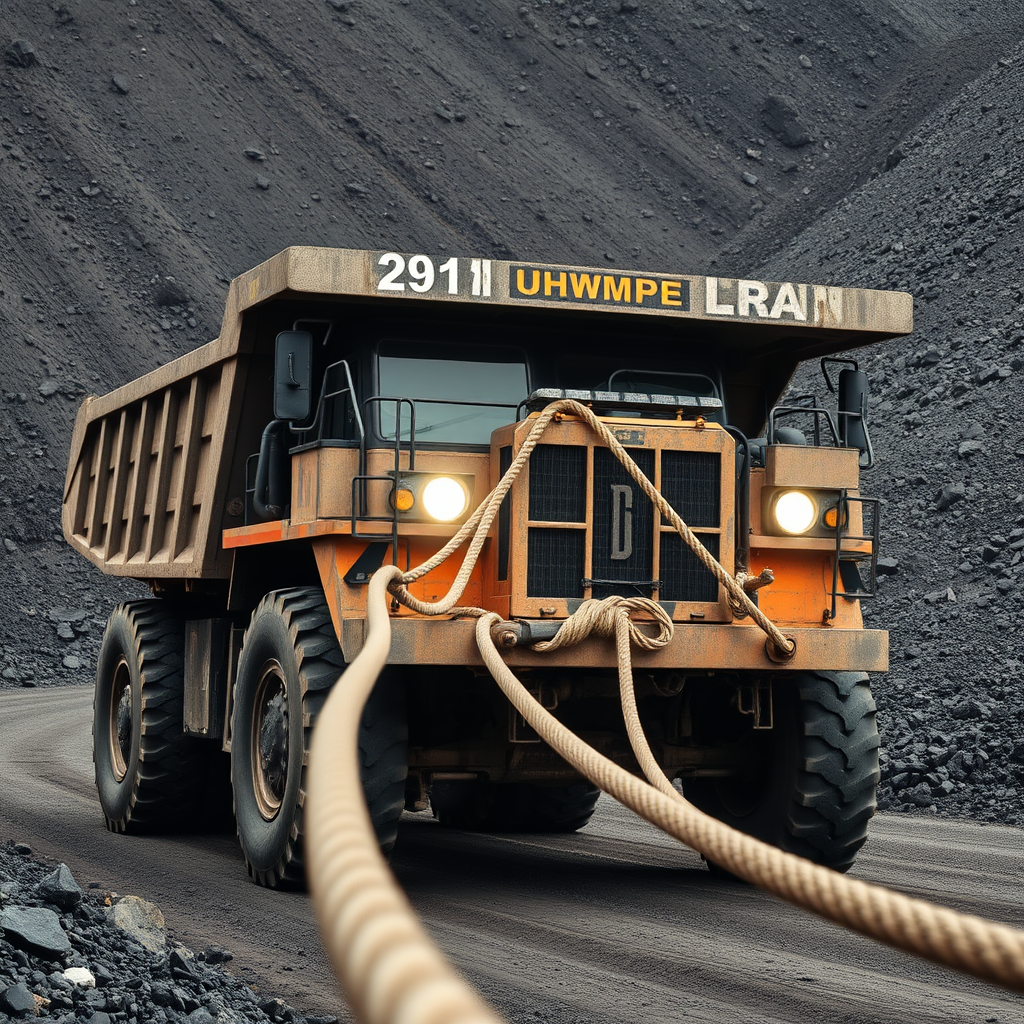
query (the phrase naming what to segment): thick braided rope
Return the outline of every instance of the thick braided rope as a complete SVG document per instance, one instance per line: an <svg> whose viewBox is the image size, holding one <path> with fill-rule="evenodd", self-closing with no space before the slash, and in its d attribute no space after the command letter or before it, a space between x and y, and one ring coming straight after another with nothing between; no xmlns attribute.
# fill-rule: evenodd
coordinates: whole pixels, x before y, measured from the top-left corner
<svg viewBox="0 0 1024 1024"><path fill-rule="evenodd" d="M645 776L651 784L661 792L674 798L683 799L682 795L676 791L658 763L651 749L641 723L637 706L631 663L631 622L628 608L620 606L614 611L616 648L620 685L620 699L630 745ZM661 638L646 638L651 641Z"/></svg>
<svg viewBox="0 0 1024 1024"><path fill-rule="evenodd" d="M305 812L308 880L323 942L335 973L358 1020L364 1024L501 1024L501 1019L453 969L425 931L384 860L366 806L361 779L358 736L364 705L387 659L392 638L386 586L399 569L385 566L372 577L367 600L367 637L362 649L330 692L316 724L310 753L309 786Z"/></svg>
<svg viewBox="0 0 1024 1024"><path fill-rule="evenodd" d="M780 850L729 827L702 812L673 791L671 796L629 773L587 745L540 705L504 664L491 638L490 627L501 618L492 612L477 619L476 636L485 664L510 701L545 741L585 777L651 823L669 833L720 866L790 902L862 934L1018 992L1024 992L1024 932L970 915L962 914L842 875Z"/></svg>
<svg viewBox="0 0 1024 1024"><path fill-rule="evenodd" d="M484 542L504 498L551 422L559 415L569 414L579 417L602 439L627 471L705 566L726 589L733 604L751 616L768 637L770 651L776 660L785 660L795 652L795 642L784 635L760 610L743 588L711 554L639 468L610 430L585 406L573 400L563 399L551 403L541 412L512 463L497 485L449 542L427 561L403 574L390 588L401 603L420 614L435 615L452 613L467 584ZM405 585L420 578L444 562L471 534L472 541L454 582L445 597L435 602L423 602L409 593Z"/></svg>
<svg viewBox="0 0 1024 1024"><path fill-rule="evenodd" d="M583 602L577 610L565 620L551 640L538 642L531 645L532 649L543 652L578 643L592 634L604 637L616 636L621 628L625 630L627 650L630 641L645 650L655 650L664 646L670 641L674 633L674 625L668 613L656 602L648 598L634 597L630 598L613 595L602 600L593 599ZM641 631L638 624L628 616L630 611L642 611L654 618L660 627L658 634L653 637Z"/></svg>
<svg viewBox="0 0 1024 1024"><path fill-rule="evenodd" d="M562 400L553 404L585 421L605 442L632 478L672 525L702 563L726 589L734 603L746 611L767 635L779 657L786 658L795 651L795 642L786 636L771 622L751 599L744 589L704 546L678 514L643 473L614 435L589 408L573 400Z"/></svg>
<svg viewBox="0 0 1024 1024"><path fill-rule="evenodd" d="M729 871L823 917L894 946L1024 993L1024 933L969 915L964 915L854 880L785 853L737 831L700 812L672 788L648 746L636 710L629 651L631 637L653 648L668 642L661 606L639 598L586 603L546 647L577 642L593 630L615 634L625 719L639 763L654 785L643 782L594 751L544 710L508 670L494 646L489 630L501 617L475 608L455 608L501 501L554 415L564 411L579 416L602 436L632 476L734 598L745 606L773 641L772 629L781 637L780 655L790 642L768 622L739 587L701 545L612 436L586 408L565 400L545 409L501 483L456 536L434 558L399 578L393 566L383 570L397 598L417 611L435 615L453 612L478 616L476 637L485 663L504 692L535 730L580 772L642 816ZM378 936L368 948L394 968L394 975L380 975L375 986L389 978L382 997L353 1000L367 1009L385 1010L406 999L397 993L406 977L421 993L412 1001L433 1020L494 1019L477 1017L483 1007L462 1003L464 996L434 974L433 957L412 952L413 936L409 933L409 961L423 967L406 970L404 952L385 955L401 931L373 930ZM440 564L474 531L474 539L452 591L441 602L419 602L397 583L411 582ZM644 611L663 624L657 637L648 636L629 621L629 610ZM348 898L359 904L366 877L358 869L345 886ZM430 993L453 993L452 1016L440 1012ZM356 915L356 923L369 928L377 911L372 900ZM361 975L368 962L348 957L348 977ZM340 864L345 850L335 843L334 854ZM339 895L335 905L341 915L344 901ZM405 913L392 903L388 914ZM345 716L358 722L358 713Z"/></svg>

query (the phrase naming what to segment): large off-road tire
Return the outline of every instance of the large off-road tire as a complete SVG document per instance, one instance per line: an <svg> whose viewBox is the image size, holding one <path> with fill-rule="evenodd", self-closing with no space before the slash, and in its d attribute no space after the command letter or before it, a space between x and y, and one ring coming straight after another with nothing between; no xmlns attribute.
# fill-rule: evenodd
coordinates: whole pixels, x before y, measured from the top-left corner
<svg viewBox="0 0 1024 1024"><path fill-rule="evenodd" d="M576 831L586 825L594 811L601 791L586 781L560 786L547 786L525 783L497 784L486 781L460 781L434 782L431 793L431 803L434 815L444 826L477 832L568 833Z"/></svg>
<svg viewBox="0 0 1024 1024"><path fill-rule="evenodd" d="M101 643L94 691L93 752L97 790L108 829L115 832L168 831L198 824L202 818L204 773L209 760L209 745L183 734L183 669L185 636L183 619L161 599L120 604L111 614Z"/></svg>
<svg viewBox="0 0 1024 1024"><path fill-rule="evenodd" d="M298 888L304 884L303 836L307 762L313 727L330 690L345 666L324 596L319 589L304 588L268 593L254 611L243 642L233 700L231 770L237 830L248 871L257 883L272 888ZM393 847L403 806L407 764L407 728L404 692L392 679L381 677L366 706L360 728L360 752L364 791L382 849L386 854Z"/></svg>
<svg viewBox="0 0 1024 1024"><path fill-rule="evenodd" d="M875 704L866 674L845 672L807 672L777 681L773 688L774 728L756 737L764 743L761 760L745 777L722 779L696 779L684 782L684 794L702 810L744 832L787 851L841 872L849 870L867 837L867 825L876 808L876 790L880 778Z"/></svg>

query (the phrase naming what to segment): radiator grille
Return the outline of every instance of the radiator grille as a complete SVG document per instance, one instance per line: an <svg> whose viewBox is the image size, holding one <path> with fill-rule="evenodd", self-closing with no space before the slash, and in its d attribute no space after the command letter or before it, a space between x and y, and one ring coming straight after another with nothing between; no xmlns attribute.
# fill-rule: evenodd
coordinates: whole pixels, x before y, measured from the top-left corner
<svg viewBox="0 0 1024 1024"><path fill-rule="evenodd" d="M667 450L662 453L662 467L661 492L690 528L718 528L721 518L719 480L720 455L701 452Z"/></svg>
<svg viewBox="0 0 1024 1024"><path fill-rule="evenodd" d="M675 531L661 534L661 599L668 601L714 601L717 597L718 584L716 579L704 566L683 539ZM719 554L719 538L717 534L698 534L698 539L717 560Z"/></svg>
<svg viewBox="0 0 1024 1024"><path fill-rule="evenodd" d="M540 445L530 457L528 515L530 523L527 530L526 597L568 600L615 595L652 597L667 602L718 602L718 583L674 530L664 528L652 503L607 447L594 447L589 486L587 445ZM660 477L662 493L715 557L719 558L722 521L721 480L722 454L718 451L685 451L635 447L627 450L643 472L652 482Z"/></svg>
<svg viewBox="0 0 1024 1024"><path fill-rule="evenodd" d="M566 522L581 523L585 518L586 448L580 446L558 445L539 445L531 456L529 466L530 481L529 516L532 521Z"/></svg>
<svg viewBox="0 0 1024 1024"><path fill-rule="evenodd" d="M531 527L528 531L528 545L527 594L532 597L553 598L582 598L585 569L585 531L577 530Z"/></svg>
<svg viewBox="0 0 1024 1024"><path fill-rule="evenodd" d="M653 590L653 535L654 507L608 448L596 448L594 452L594 473L593 547L591 576L594 581L592 597L600 599L613 595L651 597ZM654 451L646 449L629 449L629 454L649 480L654 478Z"/></svg>

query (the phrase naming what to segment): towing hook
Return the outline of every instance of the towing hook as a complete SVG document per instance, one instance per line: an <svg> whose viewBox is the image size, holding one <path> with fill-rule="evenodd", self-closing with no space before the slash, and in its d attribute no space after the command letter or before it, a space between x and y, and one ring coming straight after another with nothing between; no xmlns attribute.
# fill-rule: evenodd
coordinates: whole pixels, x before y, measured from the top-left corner
<svg viewBox="0 0 1024 1024"><path fill-rule="evenodd" d="M512 625L506 622L498 622L491 629L492 639L497 647L503 649L510 649L516 647L519 641L519 634L517 629Z"/></svg>
<svg viewBox="0 0 1024 1024"><path fill-rule="evenodd" d="M791 637L785 637L791 646L789 649L777 645L770 636L765 639L765 653L769 660L777 664L784 664L792 659L796 653L797 643L795 638Z"/></svg>

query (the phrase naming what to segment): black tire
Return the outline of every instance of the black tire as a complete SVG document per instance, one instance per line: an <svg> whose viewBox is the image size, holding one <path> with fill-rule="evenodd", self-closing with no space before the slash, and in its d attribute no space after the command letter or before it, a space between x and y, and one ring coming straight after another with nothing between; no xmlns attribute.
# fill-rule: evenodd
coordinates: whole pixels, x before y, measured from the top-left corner
<svg viewBox="0 0 1024 1024"><path fill-rule="evenodd" d="M431 793L431 805L435 816L443 826L470 831L497 833L572 833L585 826L594 812L601 791L586 781L560 786L547 786L525 783L497 784L486 781L459 780L434 782Z"/></svg>
<svg viewBox="0 0 1024 1024"><path fill-rule="evenodd" d="M265 596L254 611L241 649L233 702L231 772L237 830L249 874L257 883L272 888L300 888L304 883L303 846L307 756L315 722L329 691L345 666L327 605L320 589L304 588L273 592ZM389 678L381 677L367 704L359 732L364 791L382 850L387 854L393 847L403 806L407 764L407 730L404 691Z"/></svg>
<svg viewBox="0 0 1024 1024"><path fill-rule="evenodd" d="M114 609L107 623L98 658L93 710L93 755L97 788L107 827L113 832L169 831L198 824L203 816L203 790L209 745L183 734L183 703L184 621L160 599L120 604Z"/></svg>
<svg viewBox="0 0 1024 1024"><path fill-rule="evenodd" d="M879 779L879 743L875 706L867 676L862 673L810 672L776 680L773 690L774 728L757 737L764 742L763 756L755 771L743 779L696 779L684 782L684 794L700 809L744 832L780 848L840 872L848 872L867 837L867 826L876 809L876 792Z"/></svg>

